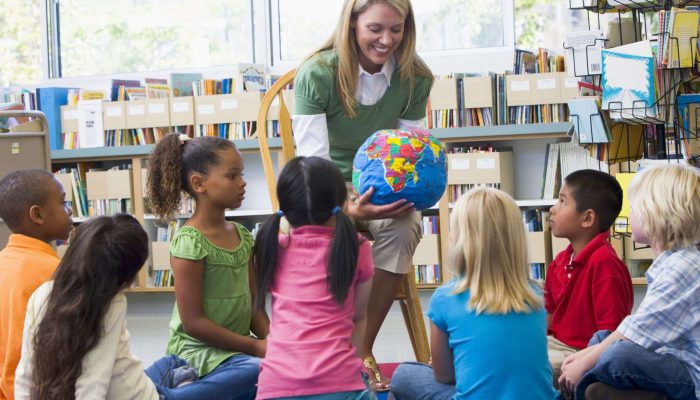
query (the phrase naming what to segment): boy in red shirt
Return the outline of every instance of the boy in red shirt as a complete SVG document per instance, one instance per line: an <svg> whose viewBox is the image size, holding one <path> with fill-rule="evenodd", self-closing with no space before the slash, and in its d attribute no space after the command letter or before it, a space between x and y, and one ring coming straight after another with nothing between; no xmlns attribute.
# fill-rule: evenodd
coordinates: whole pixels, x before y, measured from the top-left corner
<svg viewBox="0 0 700 400"><path fill-rule="evenodd" d="M630 274L625 264L621 261L608 241L610 227L620 212L622 203L622 190L615 178L606 173L593 170L580 170L568 175L559 193L559 200L550 210L550 225L553 236L569 239L570 244L565 250L559 253L550 265L546 275L544 295L548 321L548 346L550 362L556 372L567 356L587 346L589 340L598 330L615 330L622 320L631 312L633 304L633 291Z"/></svg>
<svg viewBox="0 0 700 400"><path fill-rule="evenodd" d="M71 208L65 204L65 193L61 184L51 173L44 170L19 170L10 173L0 180L0 217L12 232L7 245L0 253L0 400L13 400L15 371L21 355L21 346L27 303L33 292L42 284L51 278L60 260L49 243L54 240L67 240L72 229Z"/></svg>

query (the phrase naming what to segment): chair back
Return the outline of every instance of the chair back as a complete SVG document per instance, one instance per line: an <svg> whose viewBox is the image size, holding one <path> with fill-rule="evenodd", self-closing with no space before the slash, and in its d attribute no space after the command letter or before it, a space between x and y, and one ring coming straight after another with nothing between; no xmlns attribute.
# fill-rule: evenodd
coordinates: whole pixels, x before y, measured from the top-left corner
<svg viewBox="0 0 700 400"><path fill-rule="evenodd" d="M276 113L279 124L279 130L282 146L282 150L279 156L278 166L281 168L287 162L296 156L292 131L291 115L283 95L285 89L293 83L296 68L287 72L276 81L266 93L262 99L257 121L257 133L264 172L273 209L276 210L280 207L276 195L276 178L268 139L267 124L268 118L272 116ZM278 99L275 105L275 99Z"/></svg>

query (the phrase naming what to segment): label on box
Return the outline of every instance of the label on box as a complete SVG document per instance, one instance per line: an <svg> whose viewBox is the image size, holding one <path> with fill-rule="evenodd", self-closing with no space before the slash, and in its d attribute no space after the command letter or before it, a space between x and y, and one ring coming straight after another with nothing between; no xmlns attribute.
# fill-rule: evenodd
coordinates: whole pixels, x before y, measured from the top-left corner
<svg viewBox="0 0 700 400"><path fill-rule="evenodd" d="M172 107L172 111L175 113L189 112L189 102L173 102Z"/></svg>
<svg viewBox="0 0 700 400"><path fill-rule="evenodd" d="M145 113L145 109L144 105L131 105L128 107L128 111L129 115L144 115Z"/></svg>
<svg viewBox="0 0 700 400"><path fill-rule="evenodd" d="M71 110L66 110L63 115L64 120L77 120L79 115L77 109L73 109Z"/></svg>
<svg viewBox="0 0 700 400"><path fill-rule="evenodd" d="M207 104L203 105L199 105L197 109L199 115L209 115L214 114L214 105L210 104Z"/></svg>
<svg viewBox="0 0 700 400"><path fill-rule="evenodd" d="M165 113L165 105L162 103L156 103L154 104L149 104L148 106L148 110L149 114L161 114Z"/></svg>
<svg viewBox="0 0 700 400"><path fill-rule="evenodd" d="M236 99L222 99L220 103L220 106L222 110L227 110L234 109L238 108L238 103Z"/></svg>
<svg viewBox="0 0 700 400"><path fill-rule="evenodd" d="M122 108L120 107L107 107L106 110L106 116L109 117L118 117L122 115Z"/></svg>
<svg viewBox="0 0 700 400"><path fill-rule="evenodd" d="M544 79L537 79L537 89L540 90L545 90L556 89L556 79L551 78L548 78Z"/></svg>
<svg viewBox="0 0 700 400"><path fill-rule="evenodd" d="M511 81L511 90L514 91L529 91L530 89L530 82L527 80L513 80L515 81Z"/></svg>
<svg viewBox="0 0 700 400"><path fill-rule="evenodd" d="M496 167L496 159L494 158L479 158L481 159L477 159L476 165L477 169L495 169Z"/></svg>
<svg viewBox="0 0 700 400"><path fill-rule="evenodd" d="M450 162L451 169L456 170L465 170L470 168L469 159L463 158L458 158L460 159L455 159L451 160L451 164Z"/></svg>
<svg viewBox="0 0 700 400"><path fill-rule="evenodd" d="M565 88L578 88L579 79L577 78L572 78L570 77L565 79L565 84L564 82Z"/></svg>

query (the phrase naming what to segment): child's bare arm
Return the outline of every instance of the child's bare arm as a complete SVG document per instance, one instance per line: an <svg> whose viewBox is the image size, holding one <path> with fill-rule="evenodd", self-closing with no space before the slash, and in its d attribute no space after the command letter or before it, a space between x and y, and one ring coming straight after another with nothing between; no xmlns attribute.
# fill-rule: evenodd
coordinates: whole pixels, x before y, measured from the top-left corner
<svg viewBox="0 0 700 400"><path fill-rule="evenodd" d="M204 260L195 261L171 257L171 264L176 283L175 288L176 302L185 333L211 346L261 357L265 354L265 342L248 337L240 335L221 326L206 317L204 313L202 288L204 271Z"/></svg>
<svg viewBox="0 0 700 400"><path fill-rule="evenodd" d="M615 330L601 343L591 346L577 353L568 357L562 367L562 374L558 381L561 386L573 392L576 386L580 381L583 375L592 368L594 367L603 352L614 342L618 340L626 340L625 336ZM573 361L568 360L573 358Z"/></svg>
<svg viewBox="0 0 700 400"><path fill-rule="evenodd" d="M264 339L269 335L269 327L270 323L269 318L265 310L257 311L254 308L250 329L252 333L254 333L257 338ZM257 289L257 284L253 267L252 258L249 264L249 285L253 304L256 304L256 297L258 296Z"/></svg>
<svg viewBox="0 0 700 400"><path fill-rule="evenodd" d="M432 365L436 381L446 384L455 384L455 380L454 359L452 349L449 348L448 339L448 334L439 328L431 321L430 327L431 331L430 337L432 358Z"/></svg>

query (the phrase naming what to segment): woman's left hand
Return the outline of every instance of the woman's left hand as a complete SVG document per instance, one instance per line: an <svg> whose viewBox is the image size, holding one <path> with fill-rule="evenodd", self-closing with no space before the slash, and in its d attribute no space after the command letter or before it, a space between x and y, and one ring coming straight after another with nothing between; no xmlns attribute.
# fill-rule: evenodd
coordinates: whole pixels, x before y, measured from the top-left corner
<svg viewBox="0 0 700 400"><path fill-rule="evenodd" d="M382 219L399 218L407 215L415 211L414 203L410 203L405 200L401 200L385 205L376 205L370 202L371 197L374 192L374 188L370 188L355 201L348 201L346 212L351 218L359 220L369 220Z"/></svg>

